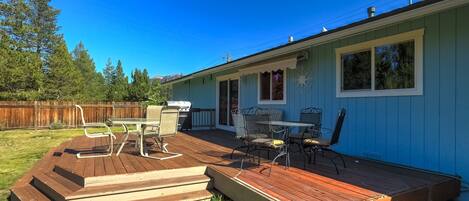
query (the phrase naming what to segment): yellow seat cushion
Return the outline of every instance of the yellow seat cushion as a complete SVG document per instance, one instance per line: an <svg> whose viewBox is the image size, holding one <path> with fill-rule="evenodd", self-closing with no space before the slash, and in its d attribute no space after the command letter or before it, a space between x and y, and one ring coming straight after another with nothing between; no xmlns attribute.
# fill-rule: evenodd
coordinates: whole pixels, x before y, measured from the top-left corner
<svg viewBox="0 0 469 201"><path fill-rule="evenodd" d="M283 140L274 139L264 138L260 138L252 141L250 142L256 145L264 146L266 147L277 148L283 146L285 144Z"/></svg>
<svg viewBox="0 0 469 201"><path fill-rule="evenodd" d="M260 138L268 138L267 134L249 134L244 138L248 140L252 140Z"/></svg>
<svg viewBox="0 0 469 201"><path fill-rule="evenodd" d="M305 145L326 145L326 146L330 144L330 141L328 139L318 138L307 138L309 139L304 139L303 142Z"/></svg>

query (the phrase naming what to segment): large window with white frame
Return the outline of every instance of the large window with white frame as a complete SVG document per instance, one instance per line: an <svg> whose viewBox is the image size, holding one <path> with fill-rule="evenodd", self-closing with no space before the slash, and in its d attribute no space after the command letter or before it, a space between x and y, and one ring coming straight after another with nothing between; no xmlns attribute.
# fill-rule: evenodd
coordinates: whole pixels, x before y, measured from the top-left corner
<svg viewBox="0 0 469 201"><path fill-rule="evenodd" d="M413 31L404 33L336 49L336 88L336 93L337 97L356 97L379 96L392 96L423 95L423 38L424 30L420 29Z"/></svg>
<svg viewBox="0 0 469 201"><path fill-rule="evenodd" d="M267 71L258 73L258 104L286 104L286 69L279 69L277 70Z"/></svg>

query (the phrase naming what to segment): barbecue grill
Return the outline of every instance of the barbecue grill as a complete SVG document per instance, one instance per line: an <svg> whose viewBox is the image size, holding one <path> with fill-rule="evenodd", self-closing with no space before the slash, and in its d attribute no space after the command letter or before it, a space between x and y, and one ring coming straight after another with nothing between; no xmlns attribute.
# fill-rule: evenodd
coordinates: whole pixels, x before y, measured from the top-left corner
<svg viewBox="0 0 469 201"><path fill-rule="evenodd" d="M179 125L179 130L188 130L192 129L192 123L191 106L191 102L187 101L167 101L167 106L175 106L179 107L179 121L180 127Z"/></svg>

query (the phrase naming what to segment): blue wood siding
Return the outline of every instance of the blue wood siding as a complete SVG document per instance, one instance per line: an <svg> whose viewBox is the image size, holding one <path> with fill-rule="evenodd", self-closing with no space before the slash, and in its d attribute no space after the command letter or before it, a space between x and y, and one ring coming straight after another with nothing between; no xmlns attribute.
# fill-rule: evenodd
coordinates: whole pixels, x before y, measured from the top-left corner
<svg viewBox="0 0 469 201"><path fill-rule="evenodd" d="M216 100L216 80L214 76L207 76L203 77L199 77L186 81L178 83L172 86L172 95L171 100L184 100L192 102L192 107L201 108L215 108Z"/></svg>
<svg viewBox="0 0 469 201"><path fill-rule="evenodd" d="M462 176L464 181L469 181L469 147L469 25L469 6L465 6L390 26L374 31L309 48L310 56L308 60L298 62L296 69L287 71L287 105L258 105L262 107L272 107L284 109L286 119L296 120L302 108L312 106L324 108L324 126L333 127L338 109L344 107L348 112L340 141L336 149L347 154L370 158ZM424 43L424 95L418 96L343 98L336 98L335 89L335 49L344 46L418 29L425 28ZM213 86L194 86L195 82L200 85L200 79L194 79L190 89L181 89L175 84L174 89L175 97L181 97L180 93L190 92L189 96L194 103L215 107L215 82L210 82ZM257 106L257 74L241 76L241 108ZM297 76L305 73L310 79L306 87L302 87L297 84ZM194 93L200 93L204 96L193 97Z"/></svg>

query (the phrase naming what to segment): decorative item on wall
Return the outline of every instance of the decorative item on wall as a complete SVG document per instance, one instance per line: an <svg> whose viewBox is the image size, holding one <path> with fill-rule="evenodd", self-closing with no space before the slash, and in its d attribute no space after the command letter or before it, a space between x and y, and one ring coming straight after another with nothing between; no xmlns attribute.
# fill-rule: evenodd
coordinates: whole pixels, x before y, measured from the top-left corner
<svg viewBox="0 0 469 201"><path fill-rule="evenodd" d="M300 70L299 76L297 78L297 82L298 86L302 87L306 87L309 83L310 78L309 77L308 73L306 72L304 72L304 68L306 67L302 66L298 69Z"/></svg>
<svg viewBox="0 0 469 201"><path fill-rule="evenodd" d="M298 75L297 82L300 87L304 87L308 85L309 80L310 80L307 74L301 74L299 77Z"/></svg>

